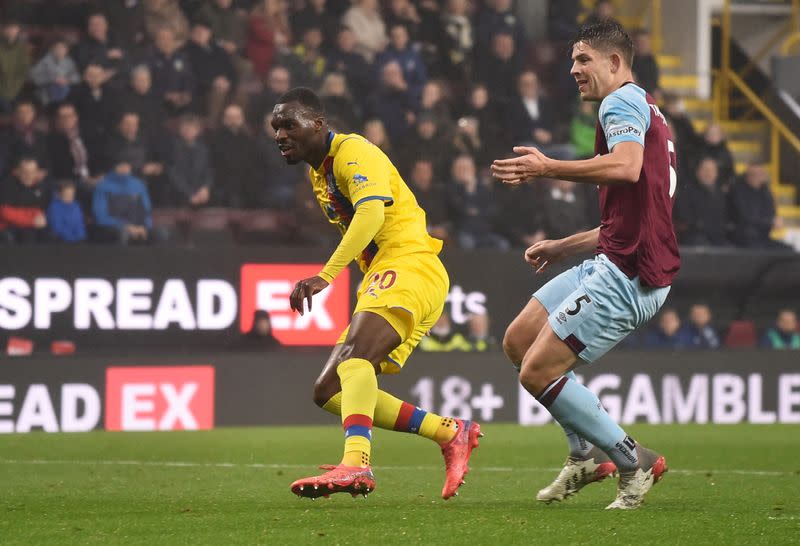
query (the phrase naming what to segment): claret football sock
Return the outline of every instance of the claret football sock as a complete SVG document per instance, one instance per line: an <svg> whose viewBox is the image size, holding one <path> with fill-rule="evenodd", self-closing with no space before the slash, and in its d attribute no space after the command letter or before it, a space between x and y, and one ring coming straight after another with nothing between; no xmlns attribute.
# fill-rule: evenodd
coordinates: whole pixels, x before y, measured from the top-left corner
<svg viewBox="0 0 800 546"><path fill-rule="evenodd" d="M574 379L565 375L555 380L537 396L538 400L564 428L575 432L593 443L607 454L617 466L620 471L632 471L638 467L636 444L608 414L595 394Z"/></svg>
<svg viewBox="0 0 800 546"><path fill-rule="evenodd" d="M441 416L423 410L405 402L384 391L379 389L373 417L373 426L384 429L417 434L441 444L450 441L458 431L458 425L455 419ZM341 415L342 401L342 393L340 392L331 397L323 406L325 410L335 415Z"/></svg>
<svg viewBox="0 0 800 546"><path fill-rule="evenodd" d="M585 458L592 449L594 447L593 444L581 436L575 431L569 427L560 424L562 427L566 436L569 446L570 452L570 456L579 459ZM574 372L571 371L563 375L577 382Z"/></svg>
<svg viewBox="0 0 800 546"><path fill-rule="evenodd" d="M342 464L348 466L361 467L370 466L371 440L371 431L378 391L376 374L372 364L364 359L352 358L341 363L337 369L342 388L341 397L341 413L345 439L344 454Z"/></svg>
<svg viewBox="0 0 800 546"><path fill-rule="evenodd" d="M568 442L570 452L569 455L574 458L579 459L585 458L592 449L594 447L593 444L583 437L570 427L565 425L556 419L556 421L562 428ZM563 375L577 382L577 378L572 370ZM515 367L519 373L519 366L515 364Z"/></svg>

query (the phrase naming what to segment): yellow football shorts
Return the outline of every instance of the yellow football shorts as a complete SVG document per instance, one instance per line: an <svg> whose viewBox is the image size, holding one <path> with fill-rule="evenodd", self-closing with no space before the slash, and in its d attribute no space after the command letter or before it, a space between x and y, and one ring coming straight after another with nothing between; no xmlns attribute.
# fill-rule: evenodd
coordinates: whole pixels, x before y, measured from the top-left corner
<svg viewBox="0 0 800 546"><path fill-rule="evenodd" d="M446 270L437 255L430 253L416 253L394 258L385 258L373 264L365 275L357 292L357 301L354 314L365 311L381 315L398 333L402 341L387 357L381 365L382 373L393 374L400 371L413 350L440 317L449 291L449 278ZM343 343L349 331L349 325L341 335L337 343Z"/></svg>

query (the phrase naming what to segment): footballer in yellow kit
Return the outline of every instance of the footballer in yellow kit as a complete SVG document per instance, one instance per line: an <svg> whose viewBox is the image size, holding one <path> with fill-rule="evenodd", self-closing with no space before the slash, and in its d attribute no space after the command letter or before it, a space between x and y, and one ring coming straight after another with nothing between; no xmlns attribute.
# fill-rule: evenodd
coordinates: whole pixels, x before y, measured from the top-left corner
<svg viewBox="0 0 800 546"><path fill-rule="evenodd" d="M340 492L366 495L376 488L370 462L372 427L417 434L439 443L445 459L446 477L441 496L446 499L456 495L468 469L467 462L481 435L479 424L434 414L407 403L378 388L377 377L381 373L399 373L413 349L441 315L449 287L448 275L438 256L443 243L427 234L425 214L387 156L378 148L357 134L336 134L329 129L319 98L308 88L294 88L281 97L274 108L272 123L281 154L290 165L303 161L309 164L311 184L325 216L342 232L342 240L318 275L298 281L290 297L291 308L301 314L313 305L313 295L327 288L336 276L355 259L364 273L351 323L342 334L314 386L314 401L322 408L341 417L346 442L340 465L325 465L326 473L294 481L290 489L299 496L314 498Z"/></svg>
<svg viewBox="0 0 800 546"><path fill-rule="evenodd" d="M372 200L384 207L384 222L374 237L356 258L364 276L357 295L356 313L368 310L385 318L405 341L390 354L382 365L382 373L397 373L421 338L435 323L441 314L449 288L448 274L438 257L443 242L427 234L425 214L395 168L383 152L361 136L336 134L330 132L329 137L330 150L320 169L310 169L310 176L315 194L325 214L344 233L352 220L354 209ZM338 342L343 343L349 330L345 330ZM330 280L325 268L321 277Z"/></svg>

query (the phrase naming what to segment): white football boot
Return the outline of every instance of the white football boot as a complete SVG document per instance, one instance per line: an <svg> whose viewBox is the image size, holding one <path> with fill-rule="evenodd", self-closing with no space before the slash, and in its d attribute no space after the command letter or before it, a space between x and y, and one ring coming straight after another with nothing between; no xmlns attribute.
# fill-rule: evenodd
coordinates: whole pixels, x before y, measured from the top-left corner
<svg viewBox="0 0 800 546"><path fill-rule="evenodd" d="M632 510L638 508L643 502L645 494L659 481L668 470L664 457L653 451L638 445L636 446L640 467L634 471L628 472L620 471L620 476L616 498L606 509Z"/></svg>
<svg viewBox="0 0 800 546"><path fill-rule="evenodd" d="M617 470L615 465L604 452L594 446L584 458L568 457L563 468L552 483L538 492L537 500L548 504L555 501L561 501L576 493L588 484L601 481L610 475L614 475Z"/></svg>

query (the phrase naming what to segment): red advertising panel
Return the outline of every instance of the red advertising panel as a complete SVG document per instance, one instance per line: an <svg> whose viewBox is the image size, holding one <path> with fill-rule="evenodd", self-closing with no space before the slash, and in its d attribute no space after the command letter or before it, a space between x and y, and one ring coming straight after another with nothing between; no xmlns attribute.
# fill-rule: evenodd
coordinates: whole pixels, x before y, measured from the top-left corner
<svg viewBox="0 0 800 546"><path fill-rule="evenodd" d="M106 372L106 400L105 425L107 430L122 431L182 430L202 430L214 428L215 373L213 366L171 366L167 367L109 367Z"/></svg>
<svg viewBox="0 0 800 546"><path fill-rule="evenodd" d="M350 301L349 272L346 268L340 273L331 286L314 296L311 310L301 315L290 309L289 298L296 282L302 279L314 276L321 270L323 264L244 264L241 269L240 314L240 326L242 333L251 330L255 310L266 310L270 315L274 336L284 345L328 346L333 345L349 322L350 316Z"/></svg>

